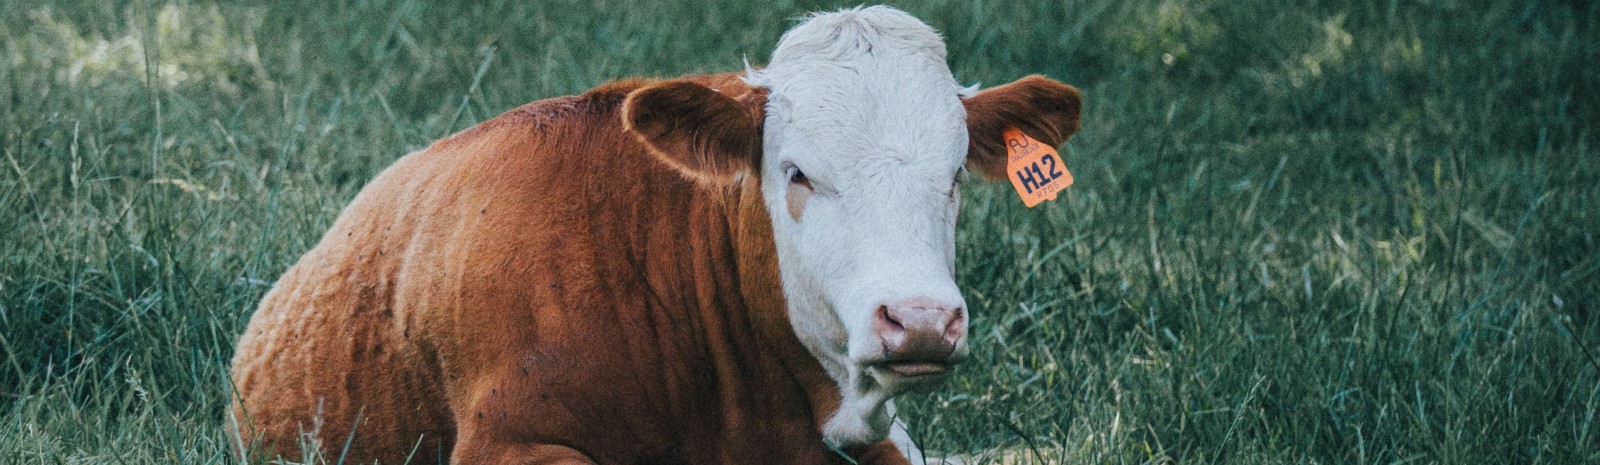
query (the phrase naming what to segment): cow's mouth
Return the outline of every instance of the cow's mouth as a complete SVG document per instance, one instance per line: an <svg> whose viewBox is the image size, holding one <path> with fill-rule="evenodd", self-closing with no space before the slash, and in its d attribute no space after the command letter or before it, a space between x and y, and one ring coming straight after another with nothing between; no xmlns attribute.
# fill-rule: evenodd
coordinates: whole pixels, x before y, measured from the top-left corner
<svg viewBox="0 0 1600 465"><path fill-rule="evenodd" d="M894 361L892 362L886 362L880 365L881 368L903 377L917 377L939 375L947 374L950 368L950 363L929 361Z"/></svg>

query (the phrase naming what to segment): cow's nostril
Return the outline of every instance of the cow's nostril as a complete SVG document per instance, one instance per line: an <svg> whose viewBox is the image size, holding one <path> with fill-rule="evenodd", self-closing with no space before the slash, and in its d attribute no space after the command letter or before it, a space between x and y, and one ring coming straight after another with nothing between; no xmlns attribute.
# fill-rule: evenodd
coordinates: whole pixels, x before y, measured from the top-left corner
<svg viewBox="0 0 1600 465"><path fill-rule="evenodd" d="M887 324L892 329L902 331L904 330L904 326L902 322L894 316L887 305L880 305L878 312L879 320Z"/></svg>
<svg viewBox="0 0 1600 465"><path fill-rule="evenodd" d="M963 309L957 308L952 313L949 321L946 322L943 337L946 343L954 345L962 339L965 333L965 326L966 320Z"/></svg>
<svg viewBox="0 0 1600 465"><path fill-rule="evenodd" d="M907 335L903 322L894 316L892 310L886 306L880 306L876 313L875 332L879 338L885 352L893 352L906 343Z"/></svg>

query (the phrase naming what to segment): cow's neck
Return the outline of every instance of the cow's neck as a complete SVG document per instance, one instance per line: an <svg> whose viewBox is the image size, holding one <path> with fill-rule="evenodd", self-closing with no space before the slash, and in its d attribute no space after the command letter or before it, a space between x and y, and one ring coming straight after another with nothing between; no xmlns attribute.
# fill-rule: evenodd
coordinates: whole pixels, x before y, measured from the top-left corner
<svg viewBox="0 0 1600 465"><path fill-rule="evenodd" d="M734 243L740 290L754 328L758 329L764 346L755 350L772 354L781 361L785 370L804 387L816 424L823 425L839 407L841 399L839 387L815 357L797 338L787 313L770 216L762 195L759 175L753 175L724 190L709 192L723 208ZM718 90L741 104L758 121L765 118L767 95L766 89L752 87L742 81L742 72L697 76L698 83Z"/></svg>
<svg viewBox="0 0 1600 465"><path fill-rule="evenodd" d="M695 213L719 217L690 219L691 224L726 224L727 236L690 234L705 242L692 245L695 261L735 264L736 270L728 277L732 282L712 284L718 288L738 294L734 299L718 298L718 304L701 305L699 309L708 340L728 342L711 344L711 361L720 377L735 377L739 382L719 382L719 389L766 390L771 392L720 392L724 412L735 414L751 411L745 403L805 403L815 428L820 428L839 406L840 396L838 386L796 336L786 311L770 220L756 179L747 179L740 185L722 189L703 189L696 192L707 197L694 204L716 207L695 209ZM804 399L786 398L796 393L787 387L797 387ZM751 417L756 422L770 420ZM745 398L754 395L762 398Z"/></svg>

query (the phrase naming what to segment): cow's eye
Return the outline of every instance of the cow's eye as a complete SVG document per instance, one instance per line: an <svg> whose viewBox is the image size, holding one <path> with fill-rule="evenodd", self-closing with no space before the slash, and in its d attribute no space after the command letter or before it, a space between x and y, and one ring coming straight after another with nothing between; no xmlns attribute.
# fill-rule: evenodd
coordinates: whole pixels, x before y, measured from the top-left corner
<svg viewBox="0 0 1600 465"><path fill-rule="evenodd" d="M799 185L809 189L814 189L810 181L804 173L797 166L790 165L787 169L787 174L791 185Z"/></svg>

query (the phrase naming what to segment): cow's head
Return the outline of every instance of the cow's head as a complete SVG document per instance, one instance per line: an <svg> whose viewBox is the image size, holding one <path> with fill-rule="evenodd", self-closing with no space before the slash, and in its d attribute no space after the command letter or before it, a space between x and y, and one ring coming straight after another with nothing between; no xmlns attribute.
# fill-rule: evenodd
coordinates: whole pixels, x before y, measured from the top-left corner
<svg viewBox="0 0 1600 465"><path fill-rule="evenodd" d="M626 124L664 161L711 189L757 180L770 216L788 314L796 335L838 383L844 401L823 432L842 445L881 440L890 423L883 404L893 395L938 380L968 355L967 326L970 311L953 278L955 228L964 166L989 178L1004 177L1007 154L1000 134L1012 126L1053 147L1063 142L1078 128L1080 100L1075 88L1037 76L980 92L957 85L945 62L945 47L936 32L918 20L893 8L874 7L813 16L784 35L766 69L748 71L744 81L767 91L764 112L751 112L721 92L684 80L662 82L631 93L624 109Z"/></svg>

